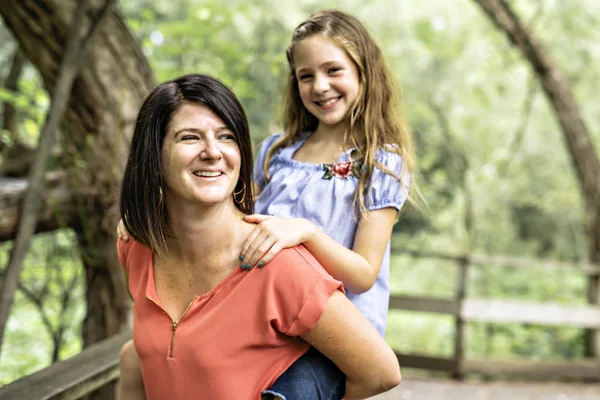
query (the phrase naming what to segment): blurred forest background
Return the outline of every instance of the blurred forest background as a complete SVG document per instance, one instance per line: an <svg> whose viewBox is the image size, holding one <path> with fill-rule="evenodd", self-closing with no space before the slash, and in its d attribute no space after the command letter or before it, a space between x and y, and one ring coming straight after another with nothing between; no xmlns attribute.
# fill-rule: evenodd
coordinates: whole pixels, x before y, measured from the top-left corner
<svg viewBox="0 0 600 400"><path fill-rule="evenodd" d="M382 48L402 90L405 112L416 138L419 168L416 178L426 203L419 210L406 208L395 228L394 247L416 252L441 251L453 254L470 253L552 259L584 263L590 261L585 199L559 124L531 66L473 0L359 0L334 1L320 0L227 0L119 0L116 5L128 28L138 40L158 82L190 72L213 74L232 87L248 112L255 149L266 136L279 130L283 84L288 73L284 52L294 27L317 9L338 8L356 15L367 25ZM66 219L60 229L36 235L25 258L18 289L0 353L0 386L79 352L84 344L82 327L92 299L86 292L86 254L80 243L87 230L72 226ZM508 2L557 63L572 90L596 148L600 147L600 2L593 0L514 0ZM19 51L18 43L0 18L0 142L2 177L26 177L27 163L7 170L5 162L17 154L23 159L33 153L51 101L40 73ZM474 323L467 326L467 356L506 359L575 359L584 357L584 331L576 328ZM505 298L569 304L587 304L587 277L578 269L514 268L481 265L469 271L468 292L471 297ZM449 317L391 310L386 338L396 350L444 356L453 353L454 320ZM408 255L395 255L392 264L392 289L397 294L454 297L458 270L454 263ZM53 151L49 170L59 168L68 149L63 140ZM0 270L7 265L12 241L3 241L0 248ZM80 153L71 164L84 171L88 159ZM107 196L117 197L113 189Z"/></svg>

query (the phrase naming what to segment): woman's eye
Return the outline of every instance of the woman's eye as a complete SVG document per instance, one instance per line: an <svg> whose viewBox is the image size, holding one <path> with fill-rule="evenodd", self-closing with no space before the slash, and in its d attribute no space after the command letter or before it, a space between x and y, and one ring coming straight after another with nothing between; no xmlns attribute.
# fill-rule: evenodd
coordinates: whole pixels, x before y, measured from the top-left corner
<svg viewBox="0 0 600 400"><path fill-rule="evenodd" d="M224 134L220 136L220 139L225 140L234 140L235 142L235 135L231 134Z"/></svg>
<svg viewBox="0 0 600 400"><path fill-rule="evenodd" d="M182 141L196 140L197 138L197 136L191 135L186 135L181 138Z"/></svg>

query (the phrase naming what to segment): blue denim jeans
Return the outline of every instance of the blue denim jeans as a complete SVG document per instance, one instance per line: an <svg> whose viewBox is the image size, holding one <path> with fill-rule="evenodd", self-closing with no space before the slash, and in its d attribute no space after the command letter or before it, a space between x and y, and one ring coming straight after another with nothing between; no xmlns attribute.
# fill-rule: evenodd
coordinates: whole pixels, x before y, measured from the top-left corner
<svg viewBox="0 0 600 400"><path fill-rule="evenodd" d="M286 370L277 380L270 389L262 392L262 400L271 400L275 399L286 400L341 400L345 391L345 382L346 378L336 365L318 351L312 347L308 351Z"/></svg>

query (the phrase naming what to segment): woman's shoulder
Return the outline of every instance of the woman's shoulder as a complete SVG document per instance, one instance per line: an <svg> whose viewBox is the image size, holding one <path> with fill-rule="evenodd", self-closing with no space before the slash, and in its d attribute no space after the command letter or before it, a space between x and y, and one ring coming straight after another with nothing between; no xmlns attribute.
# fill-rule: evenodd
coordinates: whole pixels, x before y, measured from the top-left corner
<svg viewBox="0 0 600 400"><path fill-rule="evenodd" d="M301 279L311 270L315 275L330 276L321 265L309 251L302 244L294 247L281 250L268 264L268 268L276 268L281 273L285 275L290 275L297 279Z"/></svg>
<svg viewBox="0 0 600 400"><path fill-rule="evenodd" d="M132 238L130 238L126 241L119 238L117 241L117 250L119 259L123 267L129 272L129 267L134 264L138 264L141 262L148 260L152 257L152 253L149 248L138 242Z"/></svg>
<svg viewBox="0 0 600 400"><path fill-rule="evenodd" d="M315 264L320 266L316 260L303 244L301 244L293 247L286 248L281 251L275 256L271 262L282 263L288 263L291 261L296 261L309 264L311 265Z"/></svg>
<svg viewBox="0 0 600 400"><path fill-rule="evenodd" d="M307 249L302 244L298 246L282 250L265 266L261 270L261 282L265 287L270 287L281 296L287 298L291 297L296 299L306 298L310 293L321 292L330 292L335 289L344 290L341 282L331 277L321 265Z"/></svg>

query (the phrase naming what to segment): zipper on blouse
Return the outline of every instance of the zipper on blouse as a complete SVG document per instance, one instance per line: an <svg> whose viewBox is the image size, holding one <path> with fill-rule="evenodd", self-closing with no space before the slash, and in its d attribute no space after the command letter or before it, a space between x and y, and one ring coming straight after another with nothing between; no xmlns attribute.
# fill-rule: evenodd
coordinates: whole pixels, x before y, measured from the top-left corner
<svg viewBox="0 0 600 400"><path fill-rule="evenodd" d="M151 301L168 315L172 322L172 332L170 344L169 349L169 358L173 358L175 339L175 333L180 323L185 316L191 306L193 302L196 298L192 299L181 316L177 321L172 320L170 316L157 302L148 296L147 298Z"/></svg>
<svg viewBox="0 0 600 400"><path fill-rule="evenodd" d="M178 321L173 321L172 326L172 334L171 338L169 354L169 358L173 358L174 345L175 337L175 333L178 325Z"/></svg>

